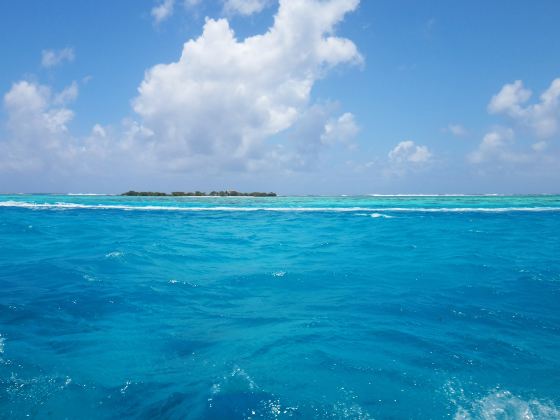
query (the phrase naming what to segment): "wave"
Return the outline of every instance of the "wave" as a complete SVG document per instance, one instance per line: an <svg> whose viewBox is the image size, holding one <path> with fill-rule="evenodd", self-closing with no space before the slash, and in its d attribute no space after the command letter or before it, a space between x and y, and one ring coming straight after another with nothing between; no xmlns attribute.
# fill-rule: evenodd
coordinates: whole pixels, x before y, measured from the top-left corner
<svg viewBox="0 0 560 420"><path fill-rule="evenodd" d="M510 391L498 391L488 395L465 406L460 406L454 416L455 420L488 419L556 419L560 418L560 409L550 402L539 401L535 399L525 400L512 394Z"/></svg>
<svg viewBox="0 0 560 420"><path fill-rule="evenodd" d="M0 207L12 207L32 209L62 210L83 209L139 211L172 211L195 212L256 212L260 211L277 212L369 212L377 213L378 212L401 212L424 213L480 213L531 212L560 212L560 207L501 207L497 208L485 207L379 207L375 208L369 207L252 207L230 206L201 207L140 205L84 204L59 202L55 203L38 203L19 201L1 201ZM375 218L384 216L371 216Z"/></svg>
<svg viewBox="0 0 560 420"><path fill-rule="evenodd" d="M374 197L474 197L472 198L481 197L528 197L537 196L535 197L544 196L554 196L559 194L553 193L546 193L524 194L513 194L495 193L473 194L449 193L447 194L366 194L367 196Z"/></svg>
<svg viewBox="0 0 560 420"><path fill-rule="evenodd" d="M510 194L498 194L494 193L484 194L467 194L451 193L449 194L367 194L367 196L374 197L496 197L494 196L505 197L510 196Z"/></svg>
<svg viewBox="0 0 560 420"><path fill-rule="evenodd" d="M392 218L395 216L391 216L380 213L372 213L370 216L370 217L375 218Z"/></svg>
<svg viewBox="0 0 560 420"><path fill-rule="evenodd" d="M68 193L64 195L71 196L113 196L114 194L96 193Z"/></svg>

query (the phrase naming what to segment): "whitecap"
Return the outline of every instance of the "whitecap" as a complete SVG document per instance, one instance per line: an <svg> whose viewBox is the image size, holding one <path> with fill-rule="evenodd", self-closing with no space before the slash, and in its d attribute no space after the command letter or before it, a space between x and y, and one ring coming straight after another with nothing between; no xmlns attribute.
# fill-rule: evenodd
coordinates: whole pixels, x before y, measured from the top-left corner
<svg viewBox="0 0 560 420"><path fill-rule="evenodd" d="M108 253L104 256L107 258L119 258L123 256L123 253L118 251L115 251Z"/></svg>
<svg viewBox="0 0 560 420"><path fill-rule="evenodd" d="M380 213L372 213L370 216L370 217L375 218L392 218L395 216L391 216Z"/></svg>
<svg viewBox="0 0 560 420"><path fill-rule="evenodd" d="M483 419L487 420L500 419L556 419L560 418L560 409L550 402L540 401L536 399L530 399L526 400L514 395L510 392L506 390L498 390L482 398L473 401L469 404L460 406L455 414L454 419L459 420Z"/></svg>
<svg viewBox="0 0 560 420"><path fill-rule="evenodd" d="M286 272L284 271L278 271L271 274L275 277L284 277L286 274Z"/></svg>
<svg viewBox="0 0 560 420"><path fill-rule="evenodd" d="M222 377L220 381L212 385L211 390L212 395L216 395L222 392L246 390L252 391L254 390L258 390L259 388L254 381L242 368L235 366L232 371L228 374Z"/></svg>
<svg viewBox="0 0 560 420"><path fill-rule="evenodd" d="M111 196L111 194L97 193L68 193L67 196Z"/></svg>
<svg viewBox="0 0 560 420"><path fill-rule="evenodd" d="M260 212L264 211L271 212L335 212L348 213L371 212L396 212L419 213L496 213L519 212L560 212L560 207L446 207L257 207L225 206L203 207L141 205L118 205L104 204L90 205L74 203L37 203L11 200L0 202L0 207L13 207L33 209L62 210L83 209L106 210L149 211L172 211L195 212Z"/></svg>
<svg viewBox="0 0 560 420"><path fill-rule="evenodd" d="M176 279L170 279L168 282L168 284L173 284L171 285L178 284L186 286L193 288L195 288L199 287L199 285L195 283L188 281L180 281Z"/></svg>
<svg viewBox="0 0 560 420"><path fill-rule="evenodd" d="M471 194L451 193L446 194L367 194L368 196L375 197L501 197L516 196L516 195L492 193L482 194ZM550 195L548 194L538 194L541 195Z"/></svg>

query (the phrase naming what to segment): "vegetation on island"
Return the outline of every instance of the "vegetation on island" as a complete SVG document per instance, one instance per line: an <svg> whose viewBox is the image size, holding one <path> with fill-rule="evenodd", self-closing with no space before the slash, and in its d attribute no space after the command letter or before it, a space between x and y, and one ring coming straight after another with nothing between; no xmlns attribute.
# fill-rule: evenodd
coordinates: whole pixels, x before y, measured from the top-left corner
<svg viewBox="0 0 560 420"><path fill-rule="evenodd" d="M213 191L209 193L199 191L191 192L173 192L169 194L161 192L145 192L129 191L120 195L124 196L152 196L189 197L198 197L202 196L223 197L275 197L278 195L273 192L252 192L246 193L240 192L233 190L228 190L224 191Z"/></svg>

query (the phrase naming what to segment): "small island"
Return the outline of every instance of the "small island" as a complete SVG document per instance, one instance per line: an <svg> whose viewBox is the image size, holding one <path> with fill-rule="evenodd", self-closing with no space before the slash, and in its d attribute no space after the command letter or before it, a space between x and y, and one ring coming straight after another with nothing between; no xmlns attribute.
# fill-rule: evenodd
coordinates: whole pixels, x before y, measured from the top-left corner
<svg viewBox="0 0 560 420"><path fill-rule="evenodd" d="M240 192L233 190L228 190L224 191L213 191L209 193L199 191L191 192L173 192L169 194L162 192L145 192L129 191L120 195L125 196L153 196L160 197L158 196L177 197L200 197L204 196L213 197L275 197L278 195L273 192L254 192L246 193Z"/></svg>

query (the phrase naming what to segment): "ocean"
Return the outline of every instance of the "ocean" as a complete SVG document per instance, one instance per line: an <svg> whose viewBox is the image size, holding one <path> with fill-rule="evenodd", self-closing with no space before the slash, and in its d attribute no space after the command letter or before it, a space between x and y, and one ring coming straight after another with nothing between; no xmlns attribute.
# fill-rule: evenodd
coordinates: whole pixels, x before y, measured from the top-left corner
<svg viewBox="0 0 560 420"><path fill-rule="evenodd" d="M280 419L284 418L351 419L560 419L560 196L397 196L241 198L137 197L75 195L2 195L0 201L0 418L77 419Z"/></svg>

